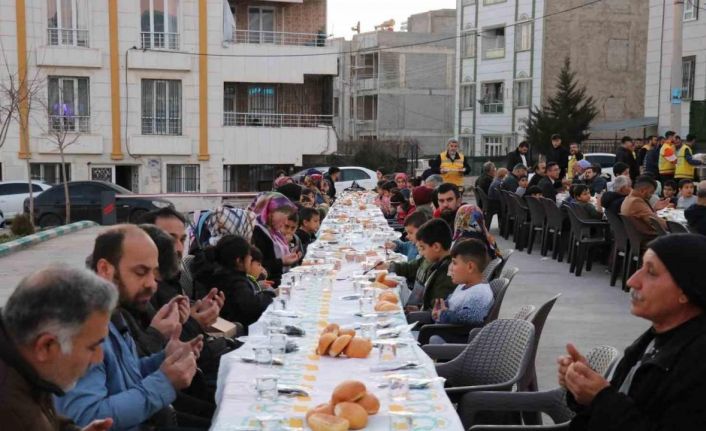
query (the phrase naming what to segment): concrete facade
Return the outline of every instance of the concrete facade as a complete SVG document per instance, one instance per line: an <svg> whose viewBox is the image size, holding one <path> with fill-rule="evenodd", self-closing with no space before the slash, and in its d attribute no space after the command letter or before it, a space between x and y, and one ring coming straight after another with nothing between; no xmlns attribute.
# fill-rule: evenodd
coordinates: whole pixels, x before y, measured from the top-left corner
<svg viewBox="0 0 706 431"><path fill-rule="evenodd" d="M456 87L456 110L455 131L460 136L467 154L484 157L504 155L526 137L523 128L531 107L540 106L555 90L556 80L565 58L570 57L579 82L587 87L587 94L595 99L600 113L594 122L601 122L643 117L645 70L643 66L646 53L648 5L642 0L612 0L589 4L583 0L458 0L458 22L457 65L460 72ZM483 44L492 45L501 33L505 40L489 51ZM502 83L502 94L498 94L498 83Z"/></svg>
<svg viewBox="0 0 706 431"><path fill-rule="evenodd" d="M673 22L674 12L672 3L659 0L650 0L649 29L649 35L647 48L646 85L645 91L644 110L646 117L658 117L658 127L660 135L673 128L670 117L671 97L670 91L671 67L673 55ZM682 99L681 112L681 128L675 131L683 137L690 131L690 106L692 101L706 101L706 19L705 2L696 2L696 9L689 2L685 2L685 7L692 6L692 10L688 11L684 20L682 33L683 43L682 59L693 57L695 69L693 75L693 94L688 98Z"/></svg>
<svg viewBox="0 0 706 431"><path fill-rule="evenodd" d="M435 154L444 146L447 139L453 135L453 94L455 45L454 34L455 10L439 10L411 16L408 21L408 32L377 31L354 36L352 41L335 40L340 53L340 73L334 84L335 124L339 139L415 140L420 146L420 154Z"/></svg>
<svg viewBox="0 0 706 431"><path fill-rule="evenodd" d="M325 41L327 0L305 0L300 2L231 0L229 12L220 0L193 1L169 0L170 11L177 25L172 31L142 33L145 18L137 1L116 1L117 44L111 44L110 8L113 1L63 0L0 0L0 36L11 71L18 68L16 8L25 3L28 72L43 82L39 98L48 100L48 76L88 78L90 113L76 143L67 149L72 180L109 179L137 192L158 193L170 191L193 192L243 191L228 179L228 175L267 177L276 166L301 165L304 154L324 154L336 151L337 140L331 124L331 85L337 70L337 51ZM155 87L155 99L162 97L178 98L179 102L165 102L169 110L178 111L174 129L160 135L145 129L144 80L178 80L179 92L169 87L168 96ZM57 147L48 140L50 126L43 109L32 107L29 125L29 164L58 164ZM67 34L87 34L87 42L53 42L48 9L57 1L64 1L78 12ZM27 179L28 162L19 157L19 130L14 123L0 155L3 179ZM119 128L114 128L115 113L110 101L119 96ZM117 87L111 75L111 54L117 54ZM224 20L233 13L236 31L226 33ZM250 22L253 10L263 16L257 27ZM228 105L226 92L229 86L238 89ZM180 179L168 165L184 166ZM114 133L119 131L120 143L113 143ZM157 36L166 38L164 45L157 45ZM44 168L32 172L44 173Z"/></svg>

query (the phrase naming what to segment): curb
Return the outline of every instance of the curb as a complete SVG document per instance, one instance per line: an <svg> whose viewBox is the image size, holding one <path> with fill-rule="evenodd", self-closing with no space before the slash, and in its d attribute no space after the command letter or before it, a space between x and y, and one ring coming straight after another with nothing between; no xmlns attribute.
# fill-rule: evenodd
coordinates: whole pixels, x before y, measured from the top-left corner
<svg viewBox="0 0 706 431"><path fill-rule="evenodd" d="M43 231L1 244L0 245L0 257L5 256L20 250L39 243L74 232L99 225L92 221L81 221Z"/></svg>

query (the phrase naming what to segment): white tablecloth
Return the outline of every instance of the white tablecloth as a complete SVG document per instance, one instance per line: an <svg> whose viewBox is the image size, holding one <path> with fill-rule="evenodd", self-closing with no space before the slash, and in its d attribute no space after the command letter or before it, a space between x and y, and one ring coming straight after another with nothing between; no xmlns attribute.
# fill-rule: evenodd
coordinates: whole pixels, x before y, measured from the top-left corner
<svg viewBox="0 0 706 431"><path fill-rule="evenodd" d="M350 327L363 319L355 316L358 309L358 301L345 301L340 297L354 293L351 276L363 273L359 263L345 263L337 274L332 289L328 292L316 284L295 289L288 309L303 314L301 319L281 319L283 324L292 323L301 327L307 332L304 338L291 337L299 346L299 351L285 355L286 364L282 367L247 364L239 360L239 356L252 356L252 346L256 337L252 337L244 346L222 358L218 381L217 400L218 408L214 418L212 430L258 429L258 418L275 416L282 418L294 428L301 427L307 429L304 419L305 413L314 406L329 401L334 388L342 381L352 379L363 381L369 390L380 399L381 407L379 414L370 417L367 430L391 430L391 411L407 411L414 418L412 430L463 430L462 425L440 382L425 390L411 390L407 401L400 403L390 403L386 389L378 388L383 379L384 373L370 371L371 366L378 364L378 349L374 349L367 359L356 359L321 357L314 354L321 330L328 322ZM257 401L253 387L255 376L264 374L278 374L280 384L301 386L309 392L311 398L292 398L281 396L275 401ZM433 363L415 343L412 336L408 334L409 347L398 348L398 359L417 361L425 365L420 368L402 372L412 378L437 377ZM405 315L401 312L391 317L399 324L406 324ZM261 320L267 318L266 313Z"/></svg>

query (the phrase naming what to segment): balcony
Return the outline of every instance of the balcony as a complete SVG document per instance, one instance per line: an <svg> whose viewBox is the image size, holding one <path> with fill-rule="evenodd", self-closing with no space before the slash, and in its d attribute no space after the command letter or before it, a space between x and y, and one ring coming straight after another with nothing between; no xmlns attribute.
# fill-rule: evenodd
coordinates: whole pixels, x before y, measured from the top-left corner
<svg viewBox="0 0 706 431"><path fill-rule="evenodd" d="M157 32L141 32L141 49L151 49L174 50L179 50L180 36L178 33Z"/></svg>
<svg viewBox="0 0 706 431"><path fill-rule="evenodd" d="M299 128L308 127L331 126L333 122L333 115L327 115L290 114L268 113L225 112L224 112L224 127L274 127L278 128L285 127L292 127Z"/></svg>
<svg viewBox="0 0 706 431"><path fill-rule="evenodd" d="M67 132L90 133L90 116L73 116L51 115L49 117L49 129L53 132Z"/></svg>
<svg viewBox="0 0 706 431"><path fill-rule="evenodd" d="M243 30L235 30L233 36L234 43L249 44L266 44L279 45L298 46L321 47L327 46L328 42L324 33L301 33L285 32L265 31Z"/></svg>
<svg viewBox="0 0 706 431"><path fill-rule="evenodd" d="M88 30L72 29L48 28L48 40L47 42L49 46L68 46L87 47L89 46L88 39Z"/></svg>

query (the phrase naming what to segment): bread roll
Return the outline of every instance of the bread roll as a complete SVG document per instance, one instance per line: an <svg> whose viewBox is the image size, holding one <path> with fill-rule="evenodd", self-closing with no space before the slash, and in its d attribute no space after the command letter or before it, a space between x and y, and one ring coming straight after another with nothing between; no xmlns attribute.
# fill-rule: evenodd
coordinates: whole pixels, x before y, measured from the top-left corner
<svg viewBox="0 0 706 431"><path fill-rule="evenodd" d="M331 345L328 352L330 356L335 357L341 354L347 346L352 338L350 335L342 335L337 338Z"/></svg>
<svg viewBox="0 0 706 431"><path fill-rule="evenodd" d="M372 349L372 343L370 340L358 337L353 337L349 343L344 352L347 357L352 358L358 358L360 359L367 358Z"/></svg>
<svg viewBox="0 0 706 431"><path fill-rule="evenodd" d="M324 333L319 339L318 346L316 351L317 355L325 355L334 341L338 338L334 333Z"/></svg>
<svg viewBox="0 0 706 431"><path fill-rule="evenodd" d="M349 431L349 423L346 419L331 415L320 413L315 413L308 418L307 423L312 431Z"/></svg>
<svg viewBox="0 0 706 431"><path fill-rule="evenodd" d="M382 282L386 287L391 288L397 287L399 283L396 280L392 279L387 279L387 278L382 281Z"/></svg>
<svg viewBox="0 0 706 431"><path fill-rule="evenodd" d="M349 426L351 430L357 430L365 428L368 422L368 414L364 408L358 404L353 402L343 402L336 405L334 409L334 412L337 417L345 419L349 422Z"/></svg>
<svg viewBox="0 0 706 431"><path fill-rule="evenodd" d="M355 337L356 333L357 332L353 329L351 328L347 328L345 329L341 329L339 332L339 336L344 335L350 335L351 337Z"/></svg>
<svg viewBox="0 0 706 431"><path fill-rule="evenodd" d="M334 411L334 409L332 405L328 403L324 403L326 404L321 404L308 411L306 415L306 419L308 422L309 417L314 414L319 413L335 416Z"/></svg>
<svg viewBox="0 0 706 431"><path fill-rule="evenodd" d="M380 408L380 403L378 399L375 395L368 392L364 397L356 402L365 409L369 415L373 415L377 414Z"/></svg>
<svg viewBox="0 0 706 431"><path fill-rule="evenodd" d="M365 385L362 382L353 380L348 380L339 384L334 390L332 396L332 404L335 405L342 402L354 402L364 397L367 392Z"/></svg>
<svg viewBox="0 0 706 431"><path fill-rule="evenodd" d="M340 329L339 325L334 323L329 323L323 331L324 334L328 333L332 333L336 336L340 335L339 334Z"/></svg>
<svg viewBox="0 0 706 431"><path fill-rule="evenodd" d="M384 301L380 301L374 306L375 311L382 312L399 311L400 309L398 305L390 302Z"/></svg>
<svg viewBox="0 0 706 431"><path fill-rule="evenodd" d="M391 303L396 304L400 301L399 300L396 294L392 292L388 291L384 292L382 292L378 297L379 302L380 301L386 301Z"/></svg>
<svg viewBox="0 0 706 431"><path fill-rule="evenodd" d="M381 283L385 280L386 274L386 272L382 272L378 273L375 279L375 281Z"/></svg>

